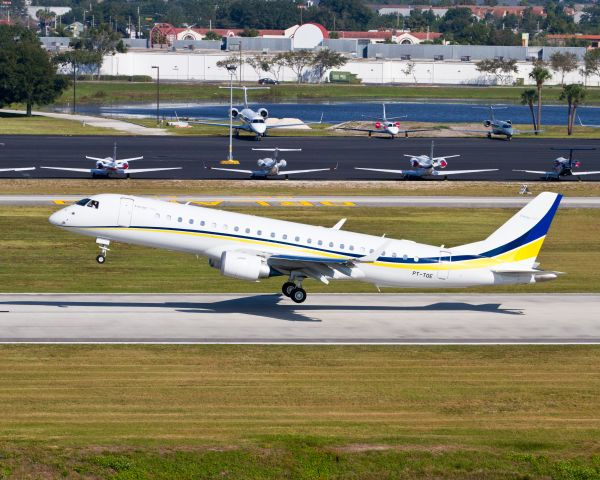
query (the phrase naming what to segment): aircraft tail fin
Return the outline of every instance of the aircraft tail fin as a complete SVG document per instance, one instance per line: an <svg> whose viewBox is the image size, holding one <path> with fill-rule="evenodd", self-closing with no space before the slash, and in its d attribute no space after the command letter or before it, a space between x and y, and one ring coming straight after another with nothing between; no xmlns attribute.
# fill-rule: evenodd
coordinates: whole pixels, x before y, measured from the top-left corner
<svg viewBox="0 0 600 480"><path fill-rule="evenodd" d="M506 222L483 241L460 247L484 257L493 257L504 263L517 263L523 266L533 267L559 205L563 195L549 192L543 192L533 199Z"/></svg>

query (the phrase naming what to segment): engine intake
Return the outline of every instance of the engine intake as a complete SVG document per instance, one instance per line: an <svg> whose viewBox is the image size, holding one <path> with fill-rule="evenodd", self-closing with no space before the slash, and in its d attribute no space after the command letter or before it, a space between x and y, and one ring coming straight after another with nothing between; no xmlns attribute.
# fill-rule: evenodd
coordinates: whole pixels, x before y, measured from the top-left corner
<svg viewBox="0 0 600 480"><path fill-rule="evenodd" d="M231 108L230 113L232 118L235 118L239 115L239 111L235 108Z"/></svg>
<svg viewBox="0 0 600 480"><path fill-rule="evenodd" d="M270 268L266 263L264 259L258 256L234 251L226 251L222 253L220 263L220 270L223 275L244 280L256 281L260 278L268 278L270 273Z"/></svg>
<svg viewBox="0 0 600 480"><path fill-rule="evenodd" d="M258 112L264 120L265 119L268 117L268 110L265 108L260 108L258 111Z"/></svg>
<svg viewBox="0 0 600 480"><path fill-rule="evenodd" d="M485 121L484 121L483 125L486 127L490 127L491 125L491 121L487 120Z"/></svg>

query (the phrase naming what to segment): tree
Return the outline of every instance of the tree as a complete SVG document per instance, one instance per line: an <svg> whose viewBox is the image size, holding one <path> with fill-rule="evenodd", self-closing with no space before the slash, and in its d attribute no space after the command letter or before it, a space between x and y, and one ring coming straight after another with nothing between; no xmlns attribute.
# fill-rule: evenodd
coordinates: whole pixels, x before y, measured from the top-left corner
<svg viewBox="0 0 600 480"><path fill-rule="evenodd" d="M262 55L256 55L250 56L245 58L245 63L251 67L255 72L260 79L261 76L261 72L268 72L270 67L269 57Z"/></svg>
<svg viewBox="0 0 600 480"><path fill-rule="evenodd" d="M297 75L297 83L301 83L303 78L303 73L305 69L313 63L313 53L309 50L297 50L293 51L283 52L277 55L279 61L285 66L291 69Z"/></svg>
<svg viewBox="0 0 600 480"><path fill-rule="evenodd" d="M505 59L496 58L498 59L486 59L476 62L476 69L481 72L493 75L495 78L497 84L509 84L513 74L518 72L517 62L513 59L503 60Z"/></svg>
<svg viewBox="0 0 600 480"><path fill-rule="evenodd" d="M566 74L577 69L578 63L577 55L571 52L563 52L557 51L550 56L551 68L555 71L561 73L561 85L564 85L564 78Z"/></svg>
<svg viewBox="0 0 600 480"><path fill-rule="evenodd" d="M537 100L537 94L536 90L532 88L533 89L527 89L522 92L520 102L523 105L528 105L530 109L532 120L533 130L537 130L536 124L536 120L534 110L534 104Z"/></svg>
<svg viewBox="0 0 600 480"><path fill-rule="evenodd" d="M204 37L204 40L222 40L222 39L221 35L217 34L215 31L211 30L207 32Z"/></svg>
<svg viewBox="0 0 600 480"><path fill-rule="evenodd" d="M577 108L584 101L586 94L586 90L582 85L576 84L571 84L567 85L563 85L563 89L561 94L559 100L568 102L568 118L567 131L568 135L572 135L573 125Z"/></svg>
<svg viewBox="0 0 600 480"><path fill-rule="evenodd" d="M241 37L257 37L259 36L259 32L257 29L251 28L244 28L244 30L238 35Z"/></svg>
<svg viewBox="0 0 600 480"><path fill-rule="evenodd" d="M535 65L529 75L530 78L534 80L536 84L537 94L538 107L537 116L537 130L541 129L542 98L542 88L544 83L552 77L551 72L545 67L543 63L539 63Z"/></svg>
<svg viewBox="0 0 600 480"><path fill-rule="evenodd" d="M313 56L311 64L317 71L320 82L321 81L326 71L333 68L339 68L347 63L347 58L340 53L327 49L321 49L315 54Z"/></svg>
<svg viewBox="0 0 600 480"><path fill-rule="evenodd" d="M126 52L126 48L124 44L120 33L113 31L110 25L103 24L98 27L88 29L78 38L74 38L70 43L73 48L79 50L83 49L85 50L97 52L102 58L107 55L117 52L122 53ZM103 62L98 63L98 77L100 74L100 69Z"/></svg>
<svg viewBox="0 0 600 480"><path fill-rule="evenodd" d="M416 78L415 71L415 63L412 61L407 61L405 68L401 71L407 76L412 76L414 80L415 84L417 84L418 83Z"/></svg>
<svg viewBox="0 0 600 480"><path fill-rule="evenodd" d="M591 49L586 52L584 56L584 65L583 72L586 78L593 75L600 76L600 49Z"/></svg>
<svg viewBox="0 0 600 480"><path fill-rule="evenodd" d="M41 47L37 38L29 32L19 27L0 26L0 106L13 103L26 103L27 116L31 116L33 105L45 105L53 102L68 85L68 80L56 74L56 69L50 60L48 53Z"/></svg>
<svg viewBox="0 0 600 480"><path fill-rule="evenodd" d="M242 73L237 70L241 70L242 66L239 55L230 54L227 58L217 61L216 64L217 67L222 68L229 70L228 67L232 65L236 67L235 71L236 75L240 75Z"/></svg>
<svg viewBox="0 0 600 480"><path fill-rule="evenodd" d="M52 59L55 65L62 69L67 69L70 74L79 72L82 67L88 67L87 70L91 70L92 68L97 69L97 65L102 62L102 57L100 53L101 52L84 50L70 50L54 55Z"/></svg>

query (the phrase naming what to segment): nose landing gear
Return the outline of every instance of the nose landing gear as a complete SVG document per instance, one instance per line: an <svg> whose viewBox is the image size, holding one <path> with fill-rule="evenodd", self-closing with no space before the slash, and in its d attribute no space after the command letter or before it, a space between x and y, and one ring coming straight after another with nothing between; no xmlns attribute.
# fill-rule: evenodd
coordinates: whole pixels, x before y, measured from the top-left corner
<svg viewBox="0 0 600 480"><path fill-rule="evenodd" d="M99 238L97 238L96 241L101 251L101 252L96 258L97 263L102 264L104 264L106 260L107 253L110 249L107 247L110 245L110 241L105 239Z"/></svg>

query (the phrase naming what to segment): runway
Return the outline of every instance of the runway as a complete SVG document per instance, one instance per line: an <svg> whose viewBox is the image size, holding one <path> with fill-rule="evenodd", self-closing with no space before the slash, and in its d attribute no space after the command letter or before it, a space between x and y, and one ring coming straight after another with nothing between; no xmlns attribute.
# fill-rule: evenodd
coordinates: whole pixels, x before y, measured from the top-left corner
<svg viewBox="0 0 600 480"><path fill-rule="evenodd" d="M191 203L195 205L206 207L252 206L269 207L411 207L450 208L521 208L530 201L533 196L505 197L467 197L445 196L293 196L289 197L279 196L217 196L185 195L183 196L153 196L153 198L184 203ZM21 206L67 205L81 199L82 195L0 195L0 205ZM564 197L561 203L561 208L600 208L600 197Z"/></svg>
<svg viewBox="0 0 600 480"><path fill-rule="evenodd" d="M333 344L511 344L600 343L600 295L590 294L401 294L310 294L306 303L298 305L280 295L270 294L172 294L1 294L0 299L0 343L200 343Z"/></svg>
<svg viewBox="0 0 600 480"><path fill-rule="evenodd" d="M184 167L180 170L140 174L139 178L208 179L247 178L247 174L235 174L205 169L203 164L215 166L227 156L227 137L194 137L172 136L167 137L53 136L12 135L0 138L5 145L0 151L0 168L36 166L57 166L73 168L91 167L95 164L84 156L108 157L112 155L114 141L118 142L118 158L143 155L145 159L134 162L136 168ZM256 160L272 154L268 152L253 152L251 148L301 148L303 152L290 152L282 155L288 163L288 169L328 168L338 166L337 170L298 175L293 178L324 180L396 180L398 176L388 174L355 170L354 166L390 169L410 169L410 161L404 154L429 154L431 139L421 138L398 139L358 137L267 137L258 143L249 136L234 140L234 157L242 163L236 168L249 169L256 168ZM553 159L568 152L551 151L550 147L589 146L600 148L600 140L526 138L516 138L512 141L490 140L483 138L435 138L435 155L461 155L448 160L447 170L480 169L498 168L498 172L458 175L451 180L507 180L535 182L540 176L513 172L513 169L551 170L553 166ZM2 172L1 177L62 178L87 178L86 174L45 170L39 169L21 174ZM600 170L599 151L580 151L576 157L582 164L581 170ZM587 177L585 181L600 181L600 175ZM565 181L577 181L575 176Z"/></svg>

